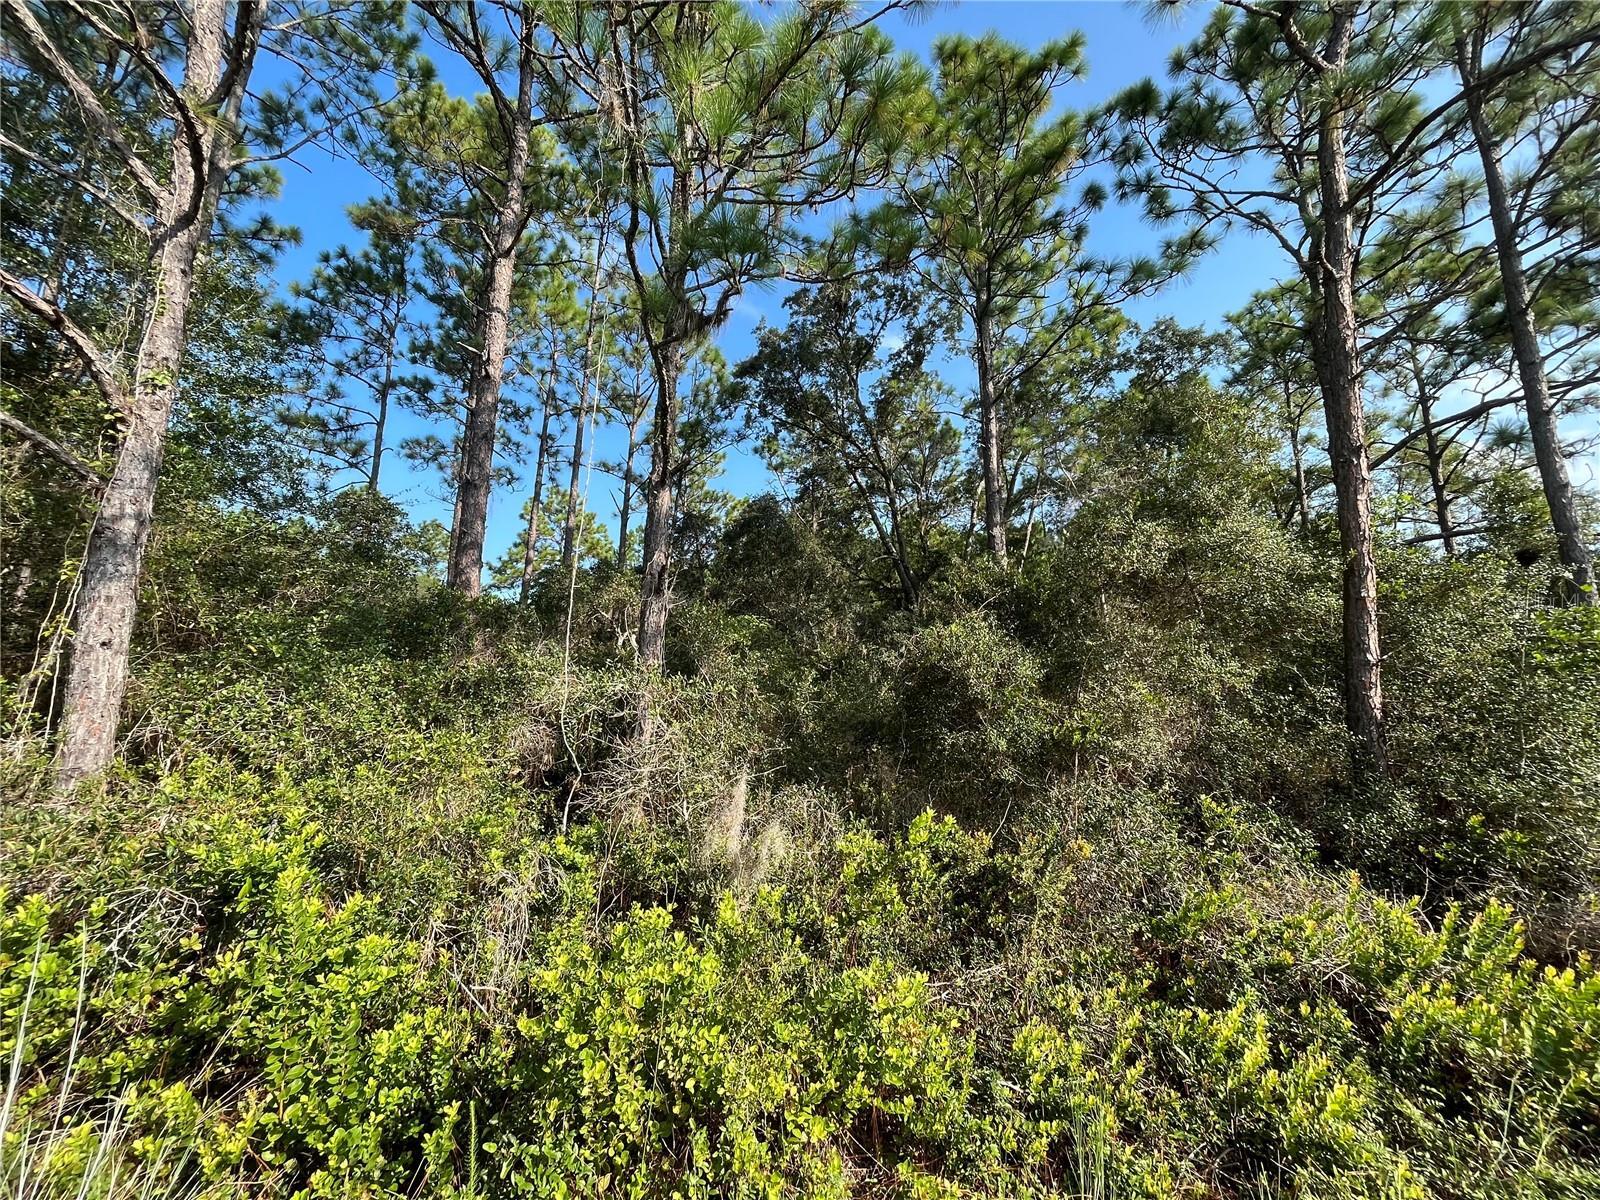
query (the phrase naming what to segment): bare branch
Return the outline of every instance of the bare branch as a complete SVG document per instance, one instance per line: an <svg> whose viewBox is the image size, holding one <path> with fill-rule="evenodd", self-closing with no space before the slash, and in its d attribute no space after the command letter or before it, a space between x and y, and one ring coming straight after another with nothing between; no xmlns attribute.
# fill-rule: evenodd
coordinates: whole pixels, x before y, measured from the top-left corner
<svg viewBox="0 0 1600 1200"><path fill-rule="evenodd" d="M139 233L148 235L147 220L146 216L129 208L107 190L96 187L80 177L76 173L50 161L0 134L0 146L26 159L41 169L69 182L73 187L93 196Z"/></svg>
<svg viewBox="0 0 1600 1200"><path fill-rule="evenodd" d="M65 447L8 413L0 410L0 427L9 430L62 464L78 476L84 485L95 491L102 489L107 481L102 475Z"/></svg>
<svg viewBox="0 0 1600 1200"><path fill-rule="evenodd" d="M55 304L45 299L7 271L0 270L0 288L22 308L51 328L60 333L84 364L94 384L108 403L119 410L124 407L124 392L93 338L78 326Z"/></svg>

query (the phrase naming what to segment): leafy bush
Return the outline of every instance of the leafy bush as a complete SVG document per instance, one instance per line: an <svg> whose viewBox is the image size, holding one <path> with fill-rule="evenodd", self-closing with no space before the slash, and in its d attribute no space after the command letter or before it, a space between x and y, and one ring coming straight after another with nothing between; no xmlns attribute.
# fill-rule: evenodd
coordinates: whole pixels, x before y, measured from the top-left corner
<svg viewBox="0 0 1600 1200"><path fill-rule="evenodd" d="M561 831L519 821L492 784L461 796L454 811L412 812L400 848L363 836L402 809L413 779L372 764L340 781L266 781L199 759L154 787L129 779L107 813L59 813L40 800L6 830L8 874L52 894L8 898L0 950L5 1055L17 1062L5 1170L25 1160L42 1193L72 1195L113 1161L142 1186L235 1188L311 1197L418 1191L439 1195L962 1194L1421 1196L1587 1195L1600 1172L1600 975L1586 958L1560 969L1529 960L1510 910L1452 911L1441 923L1318 868L1258 814L1208 802L1189 812L1133 795L1022 824L1003 841L925 812L897 835L854 826L831 842L790 841L777 887L705 888L716 872L658 827L588 820ZM93 845L101 861L95 872L62 873Z"/></svg>
<svg viewBox="0 0 1600 1200"><path fill-rule="evenodd" d="M1350 788L1338 710L1335 560L1314 535L1293 539L1219 473L1217 440L1237 415L1202 408L1130 412L1084 524L1036 544L1019 570L946 563L908 611L854 582L813 533L770 504L753 505L729 533L737 551L675 609L669 671L645 674L627 662L626 575L582 571L568 640L564 600L459 602L427 580L391 509L350 498L301 523L220 511L178 527L158 553L157 586L124 754L105 790L61 804L27 735L1 764L0 1056L11 1063L0 1178L27 1196L784 1195L1401 1198L1587 1197L1600 1188L1600 981L1593 963L1600 719L1589 682L1600 660L1593 614L1544 606L1545 577L1487 556L1447 565L1406 551L1385 566L1384 615L1397 770L1385 788ZM790 569L801 592L774 596L755 576ZM231 567L206 549L236 540L249 548Z"/></svg>

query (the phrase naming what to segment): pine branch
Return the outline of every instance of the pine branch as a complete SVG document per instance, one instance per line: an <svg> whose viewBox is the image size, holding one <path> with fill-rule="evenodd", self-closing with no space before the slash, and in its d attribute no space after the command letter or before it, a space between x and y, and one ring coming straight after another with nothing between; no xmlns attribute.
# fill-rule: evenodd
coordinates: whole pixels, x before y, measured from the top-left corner
<svg viewBox="0 0 1600 1200"><path fill-rule="evenodd" d="M128 144L88 83L74 70L38 23L28 5L17 0L0 0L0 10L9 20L13 29L19 30L27 44L66 88L81 111L108 145L115 151L136 182L153 204L159 205L165 200L165 190L146 165Z"/></svg>
<svg viewBox="0 0 1600 1200"><path fill-rule="evenodd" d="M9 272L0 269L0 289L26 311L62 335L84 364L93 382L109 405L120 410L125 406L123 389L93 338L76 324L55 304L41 296Z"/></svg>
<svg viewBox="0 0 1600 1200"><path fill-rule="evenodd" d="M78 476L84 485L95 492L103 489L107 482L106 478L65 447L8 413L0 411L0 427L9 430L62 464Z"/></svg>

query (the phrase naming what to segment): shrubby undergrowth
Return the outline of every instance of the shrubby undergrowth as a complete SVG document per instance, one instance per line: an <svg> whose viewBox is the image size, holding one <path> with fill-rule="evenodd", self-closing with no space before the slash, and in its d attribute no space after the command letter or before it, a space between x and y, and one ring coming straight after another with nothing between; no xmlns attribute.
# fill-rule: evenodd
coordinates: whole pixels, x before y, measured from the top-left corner
<svg viewBox="0 0 1600 1200"><path fill-rule="evenodd" d="M20 731L6 777L0 1015L7 1069L5 1185L20 1195L684 1195L1581 1197L1600 1185L1600 976L1594 965L1593 763L1595 626L1583 613L1540 614L1525 581L1493 565L1400 558L1390 572L1404 771L1380 794L1348 789L1329 691L1330 602L1300 585L1319 565L1269 529L1221 529L1178 550L1149 530L1115 548L1050 546L1016 575L953 580L915 617L870 614L804 650L804 605L779 615L711 595L685 608L674 673L649 679L620 664L601 574L587 580L570 647L507 605L457 605L385 555L330 584L311 545L276 561L304 586L256 576L254 609L213 579L193 594L242 611L236 633L196 617L181 646L154 656L138 680L125 759L102 796L58 800ZM1244 594L1198 565L1206 554L1253 553L1260 586ZM336 520L300 531L341 564L351 554ZM657 735L634 737L640 697L648 696Z"/></svg>

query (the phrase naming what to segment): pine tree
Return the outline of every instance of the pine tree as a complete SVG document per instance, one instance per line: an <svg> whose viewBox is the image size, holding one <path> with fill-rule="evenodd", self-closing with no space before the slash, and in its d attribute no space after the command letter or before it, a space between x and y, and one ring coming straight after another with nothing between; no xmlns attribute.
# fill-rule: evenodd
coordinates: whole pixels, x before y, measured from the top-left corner
<svg viewBox="0 0 1600 1200"><path fill-rule="evenodd" d="M992 35L942 38L935 46L936 80L917 122L909 168L886 208L876 215L877 235L915 261L927 260L925 279L966 318L977 379L978 443L986 547L996 559L1006 561L1012 472L1006 467L1011 426L1005 411L1015 392L1079 330L1123 300L1152 289L1184 263L1178 252L1162 265L1146 260L1111 263L1085 252L1089 218L1105 201L1104 189L1094 181L1072 186L1092 163L1087 127L1078 112L1051 113L1057 88L1085 72L1080 34L1029 52ZM912 226L909 236L895 226Z"/></svg>
<svg viewBox="0 0 1600 1200"><path fill-rule="evenodd" d="M474 350L467 381L464 425L456 475L456 501L448 585L469 596L481 591L485 536L500 425L500 400L511 334L513 298L525 237L535 213L555 206L545 186L550 149L545 138L537 136L544 119L536 104L544 55L537 39L539 16L534 5L506 0L476 0L464 5L426 0L419 5L439 39L466 64L486 90L485 103L471 109L479 127L462 138L468 153L447 157L436 151L434 165L455 165L470 196L465 212L476 237L480 272L474 297L470 339Z"/></svg>
<svg viewBox="0 0 1600 1200"><path fill-rule="evenodd" d="M1449 169L1452 115L1463 110L1462 92L1429 107L1421 86L1439 64L1436 49L1451 17L1445 6L1415 6L1380 0L1321 0L1315 3L1224 1L1198 40L1172 56L1177 85L1165 96L1152 81L1128 89L1105 108L1122 194L1143 198L1149 215L1159 221L1188 219L1191 239L1230 225L1245 225L1276 241L1296 270L1310 300L1308 328L1323 406L1341 542L1346 716L1359 777L1384 775L1388 756L1382 683L1371 459L1364 401L1362 315L1357 306L1358 266L1366 240L1384 233L1397 206ZM1505 79L1550 55L1547 50L1499 65L1495 77Z"/></svg>
<svg viewBox="0 0 1600 1200"><path fill-rule="evenodd" d="M543 497L550 466L554 464L555 436L551 426L564 411L571 417L575 406L562 400L564 381L572 373L565 367L579 354L574 345L583 339L586 319L575 280L566 268L570 254L563 248L555 251L563 266L542 265L530 291L528 308L538 330L529 338L529 352L539 383L541 418L535 445L531 495L523 508L523 563L519 602L528 603L544 564L540 543L548 507Z"/></svg>
<svg viewBox="0 0 1600 1200"><path fill-rule="evenodd" d="M573 428L567 496L562 529L561 562L564 572L571 572L577 551L580 512L580 481L585 462L586 440L591 426L597 418L599 401L609 357L606 344L610 338L612 300L608 295L608 276L613 264L608 261L612 231L609 213L604 213L591 233L585 307L579 363L579 381L577 402L572 414Z"/></svg>
<svg viewBox="0 0 1600 1200"><path fill-rule="evenodd" d="M357 113L379 102L372 88L382 58L408 53L409 42L391 32L398 16L392 5L338 5L313 11L251 3L231 8L221 0L198 0L182 19L165 9L72 9L75 34L114 49L129 71L143 76L172 129L169 137L150 138L145 114L130 114L102 95L103 81L85 78L64 45L69 31L43 23L33 5L5 0L3 11L7 49L54 88L52 103L78 115L74 146L92 145L115 161L115 173L97 190L108 210L150 245L149 308L136 352L121 357L102 331L84 328L66 315L48 285L40 291L9 272L0 272L0 290L30 318L50 328L75 354L107 405L124 416L115 465L103 485L83 567L70 670L65 684L57 764L58 783L66 789L103 772L111 760L128 672L128 656L169 421L181 386L188 320L198 265L213 239L225 190L238 181L265 183L261 166L308 140L330 137ZM282 92L257 96L249 90L252 73L263 52L279 61L290 80ZM181 61L181 82L168 73Z"/></svg>
<svg viewBox="0 0 1600 1200"><path fill-rule="evenodd" d="M738 4L721 1L694 5L616 3L550 13L560 80L600 109L599 141L622 166L620 234L632 295L651 358L655 397L646 503L638 651L643 663L658 667L664 659L675 520L680 379L694 342L723 324L742 289L783 272L795 212L837 199L884 176L916 73L909 63L892 57L886 40L847 4L807 2L766 23Z"/></svg>
<svg viewBox="0 0 1600 1200"><path fill-rule="evenodd" d="M1571 577L1570 599L1585 605L1600 604L1591 549L1579 512L1557 426L1557 406L1546 365L1536 284L1565 276L1591 297L1600 276L1600 228L1572 207L1572 194L1561 195L1569 171L1593 174L1594 154L1600 147L1591 127L1600 109L1600 7L1583 3L1566 5L1452 8L1451 34L1466 122L1481 165L1503 300L1503 316L1513 349L1534 456L1562 562ZM1528 241L1529 209L1545 217L1557 234L1578 234L1555 251L1546 251L1531 280L1522 246ZM1529 181L1508 180L1507 161L1519 146L1532 143L1536 153ZM1508 70L1508 64L1548 59L1540 71ZM1557 185L1553 196L1540 187L1542 175ZM1533 204L1519 203L1515 191L1532 192ZM1545 138L1528 137L1529 126L1538 126ZM1597 198L1591 182L1589 200Z"/></svg>
<svg viewBox="0 0 1600 1200"><path fill-rule="evenodd" d="M568 502L563 490L541 495L539 515L535 520L532 495L524 504L519 521L520 532L514 542L489 569L490 584L494 588L515 593L524 606L531 604L537 591L539 579L553 572L549 577L560 581L560 593L565 596L568 574L561 568L561 549L548 541L529 547L527 536L529 530L563 528L567 525ZM573 559L581 565L606 561L613 549L609 534L595 513L584 508L574 516L573 523L578 529ZM527 565L532 558L531 576Z"/></svg>
<svg viewBox="0 0 1600 1200"><path fill-rule="evenodd" d="M293 288L299 306L292 319L292 335L316 349L315 366L300 392L298 405L284 412L285 423L306 438L311 448L339 470L361 472L367 490L378 492L384 455L392 449L387 440L391 410L400 395L407 370L408 311L414 296L415 244L423 223L399 210L368 207L354 215L355 225L369 229L369 244L355 251L343 246L324 254L306 283Z"/></svg>

